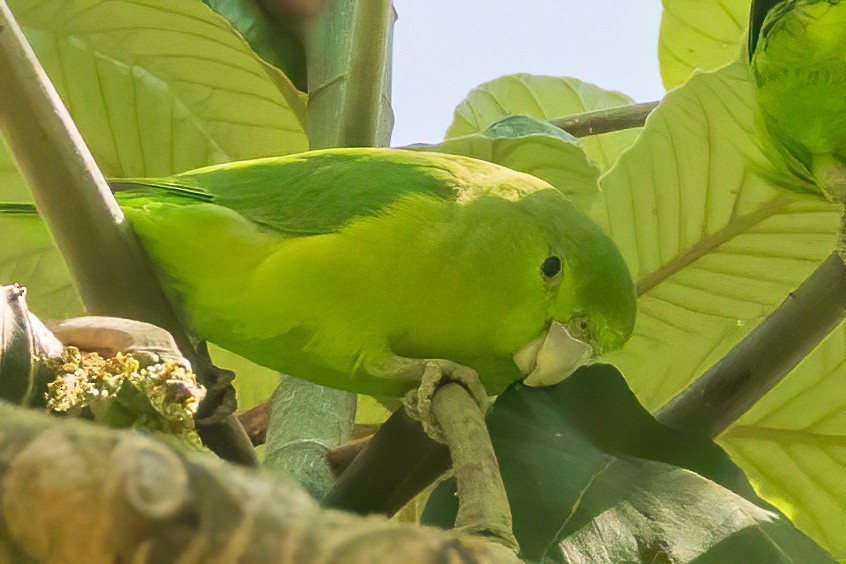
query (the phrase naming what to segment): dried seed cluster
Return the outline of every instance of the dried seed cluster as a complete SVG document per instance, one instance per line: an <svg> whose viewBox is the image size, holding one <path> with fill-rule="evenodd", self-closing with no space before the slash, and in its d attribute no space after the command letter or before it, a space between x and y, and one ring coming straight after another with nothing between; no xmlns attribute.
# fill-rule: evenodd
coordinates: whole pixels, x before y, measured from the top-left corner
<svg viewBox="0 0 846 564"><path fill-rule="evenodd" d="M76 416L90 416L100 422L115 426L132 426L179 435L193 434L194 426L193 417L206 394L205 388L200 385L187 362L163 362L156 354L144 353L125 355L121 353L106 359L95 353L84 353L74 347L66 347L61 358L56 360L56 379L48 385L47 402L49 411Z"/></svg>

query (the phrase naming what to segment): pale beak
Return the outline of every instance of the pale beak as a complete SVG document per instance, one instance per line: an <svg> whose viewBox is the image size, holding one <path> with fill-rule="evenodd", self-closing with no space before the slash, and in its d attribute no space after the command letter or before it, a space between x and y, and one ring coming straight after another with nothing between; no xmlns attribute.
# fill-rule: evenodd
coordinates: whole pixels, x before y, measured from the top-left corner
<svg viewBox="0 0 846 564"><path fill-rule="evenodd" d="M557 322L552 322L546 334L530 342L518 351L513 358L516 365L525 376L523 383L529 386L536 387L550 386L559 383L571 375L580 367L592 361L592 346L573 337L564 326Z"/></svg>

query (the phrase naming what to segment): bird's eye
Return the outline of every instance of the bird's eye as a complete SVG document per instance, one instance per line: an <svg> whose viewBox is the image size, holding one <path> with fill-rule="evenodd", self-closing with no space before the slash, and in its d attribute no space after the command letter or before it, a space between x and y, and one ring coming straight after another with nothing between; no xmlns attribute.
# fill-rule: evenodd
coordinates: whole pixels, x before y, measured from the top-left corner
<svg viewBox="0 0 846 564"><path fill-rule="evenodd" d="M558 276L562 270L562 262L560 258L554 255L547 257L541 266L541 272L546 279L552 279Z"/></svg>

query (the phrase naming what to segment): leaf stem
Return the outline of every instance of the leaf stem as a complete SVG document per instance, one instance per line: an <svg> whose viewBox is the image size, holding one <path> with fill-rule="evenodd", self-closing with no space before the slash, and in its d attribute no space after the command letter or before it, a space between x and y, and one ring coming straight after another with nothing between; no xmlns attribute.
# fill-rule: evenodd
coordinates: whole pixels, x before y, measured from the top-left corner
<svg viewBox="0 0 846 564"><path fill-rule="evenodd" d="M386 146L389 142L393 120L390 102L392 33L395 16L391 0L330 0L315 20L306 47L309 94L308 106L309 120L307 129L311 149L362 146ZM332 486L332 474L325 454L349 440L356 409L356 394L329 389L284 375L271 401L271 420L267 434L268 457L265 464L285 472L302 482L317 499L323 498Z"/></svg>
<svg viewBox="0 0 846 564"><path fill-rule="evenodd" d="M320 386L284 375L271 400L271 409L267 433L265 467L296 480L316 499L321 500L331 488L333 481L331 470L326 460L328 452L348 440L353 426L357 403L355 394Z"/></svg>

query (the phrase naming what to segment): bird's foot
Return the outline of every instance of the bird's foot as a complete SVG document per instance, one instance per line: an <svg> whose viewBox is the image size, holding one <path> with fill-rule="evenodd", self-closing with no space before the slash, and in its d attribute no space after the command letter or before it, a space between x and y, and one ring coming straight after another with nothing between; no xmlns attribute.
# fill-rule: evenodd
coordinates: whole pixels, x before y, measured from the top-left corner
<svg viewBox="0 0 846 564"><path fill-rule="evenodd" d="M432 401L435 395L441 387L449 383L456 383L463 387L470 395L478 406L482 414L486 414L490 404L486 390L482 384L476 371L468 367L449 361L448 360L426 360L421 381L419 387L409 392L403 400L404 407L411 417L420 421L427 435L441 443L446 442L443 431L433 412Z"/></svg>

